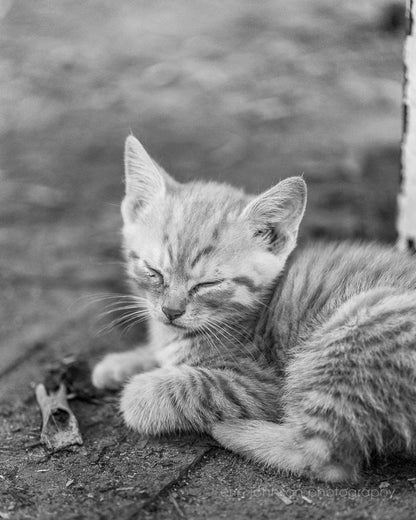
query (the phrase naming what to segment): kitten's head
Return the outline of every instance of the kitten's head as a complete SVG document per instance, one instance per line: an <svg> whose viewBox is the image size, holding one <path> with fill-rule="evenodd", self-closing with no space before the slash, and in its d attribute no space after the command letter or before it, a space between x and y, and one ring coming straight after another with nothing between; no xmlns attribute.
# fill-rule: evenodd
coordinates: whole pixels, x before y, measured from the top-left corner
<svg viewBox="0 0 416 520"><path fill-rule="evenodd" d="M300 176L286 179L259 196L254 197L228 185L210 182L177 183L153 161L136 138L128 136L125 149L126 194L122 204L124 246L127 262L127 271L141 295L145 297L148 310L152 317L185 331L211 328L220 323L236 323L253 313L283 268L288 256L296 244L298 229L306 205L306 185Z"/></svg>

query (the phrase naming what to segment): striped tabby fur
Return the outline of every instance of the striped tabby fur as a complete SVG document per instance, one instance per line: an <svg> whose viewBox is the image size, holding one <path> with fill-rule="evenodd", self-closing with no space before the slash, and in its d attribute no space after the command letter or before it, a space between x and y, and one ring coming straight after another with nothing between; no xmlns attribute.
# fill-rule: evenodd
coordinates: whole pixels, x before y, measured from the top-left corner
<svg viewBox="0 0 416 520"><path fill-rule="evenodd" d="M287 179L256 198L230 186L213 183L178 184L156 165L132 135L126 141L126 196L122 204L124 244L128 275L137 294L132 303L149 317L150 337L148 345L131 352L107 355L93 370L93 383L98 387L117 387L126 381L120 407L128 425L146 436L187 430L211 433L223 446L273 467L334 482L357 479L361 465L372 453L402 450L415 451L416 417L416 262L390 249L378 245L338 244L317 244L293 251L306 200L306 186L301 178Z"/></svg>

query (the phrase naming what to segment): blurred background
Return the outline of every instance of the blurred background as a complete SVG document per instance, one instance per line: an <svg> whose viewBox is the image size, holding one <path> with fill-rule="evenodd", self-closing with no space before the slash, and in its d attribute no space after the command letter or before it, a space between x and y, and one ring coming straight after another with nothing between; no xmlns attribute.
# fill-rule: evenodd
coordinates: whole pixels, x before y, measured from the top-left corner
<svg viewBox="0 0 416 520"><path fill-rule="evenodd" d="M399 176L402 80L402 49L404 37L404 3L381 0L265 0L259 1L219 0L132 1L124 0L0 1L0 139L1 143L0 182L0 371L3 375L3 391L17 390L36 378L43 363L51 358L84 351L94 356L107 349L122 348L134 338L116 326L107 335L93 319L104 306L94 295L124 291L119 249L119 204L123 193L122 144L131 130L140 138L154 158L180 181L201 178L230 182L257 193L287 176L303 174L309 185L309 203L301 238L366 238L394 241L395 200Z"/></svg>

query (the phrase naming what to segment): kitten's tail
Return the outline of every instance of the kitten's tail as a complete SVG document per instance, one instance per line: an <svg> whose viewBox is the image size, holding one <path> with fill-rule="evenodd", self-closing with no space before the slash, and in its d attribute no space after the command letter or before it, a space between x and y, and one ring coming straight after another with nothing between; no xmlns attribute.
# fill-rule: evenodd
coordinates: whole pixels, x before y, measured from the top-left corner
<svg viewBox="0 0 416 520"><path fill-rule="evenodd" d="M277 424L272 422L253 420L235 420L216 423L211 432L213 437L223 446L231 450L244 455L267 466L276 467L286 472L297 474L308 474L329 482L351 481L357 478L357 467L349 467L331 462L331 450L328 442L320 436L305 437L296 427L289 424Z"/></svg>

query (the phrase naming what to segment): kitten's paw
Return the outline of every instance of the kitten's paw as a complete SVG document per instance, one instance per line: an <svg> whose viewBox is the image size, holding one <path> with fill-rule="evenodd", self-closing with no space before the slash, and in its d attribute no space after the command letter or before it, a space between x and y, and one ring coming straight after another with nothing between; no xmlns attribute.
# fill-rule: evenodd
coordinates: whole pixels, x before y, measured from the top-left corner
<svg viewBox="0 0 416 520"><path fill-rule="evenodd" d="M120 409L127 425L142 434L147 435L156 435L171 432L178 428L179 420L174 406L169 396L169 374L167 370L160 369L151 372L134 376L126 385L123 391L120 403Z"/></svg>
<svg viewBox="0 0 416 520"><path fill-rule="evenodd" d="M119 389L127 379L134 374L147 369L147 365L141 361L140 353L137 351L126 352L109 354L95 366L92 372L92 382L95 387L101 389Z"/></svg>
<svg viewBox="0 0 416 520"><path fill-rule="evenodd" d="M92 374L92 382L95 387L101 389L115 389L119 388L129 375L125 374L123 367L118 365L114 354L106 357L94 367Z"/></svg>

